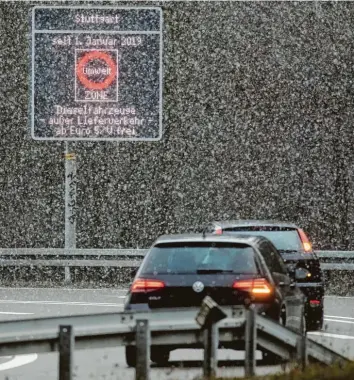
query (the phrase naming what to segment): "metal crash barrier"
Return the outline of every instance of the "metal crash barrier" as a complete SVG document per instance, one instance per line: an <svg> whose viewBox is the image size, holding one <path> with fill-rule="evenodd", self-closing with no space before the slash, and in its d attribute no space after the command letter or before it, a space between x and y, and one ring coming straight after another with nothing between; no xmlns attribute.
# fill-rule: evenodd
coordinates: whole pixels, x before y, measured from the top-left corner
<svg viewBox="0 0 354 380"><path fill-rule="evenodd" d="M2 266L52 266L63 267L67 266L72 267L79 266L116 267L139 267L148 250L139 248L123 249L75 249L53 248L0 248L0 262ZM321 263L322 268L326 270L332 270L336 269L345 270L354 270L354 251L314 251Z"/></svg>
<svg viewBox="0 0 354 380"><path fill-rule="evenodd" d="M146 254L147 249L72 249L50 248L0 248L0 275L1 286L24 284L49 283L56 286L71 284L93 285L98 281L100 286L116 286L117 282L124 283L130 282ZM325 275L325 285L338 282L337 278L347 274L350 282L350 275L354 268L354 251L316 251ZM352 287L348 285L348 290Z"/></svg>
<svg viewBox="0 0 354 380"><path fill-rule="evenodd" d="M74 350L123 346L136 346L136 380L145 380L149 379L150 361L150 346L168 346L172 349L181 347L204 348L204 359L203 370L205 378L210 379L216 374L217 362L216 348L220 345L241 341L245 343L245 373L250 376L254 375L256 365L255 356L256 347L263 348L289 361L295 359L304 367L309 359L329 365L335 362L345 362L349 361L346 357L308 338L286 328L275 322L257 314L253 308L233 307L220 307L210 298L206 296L200 309L195 308L161 309L133 312L112 313L6 321L0 323L0 355L18 355L32 353L40 353L59 352L59 380L72 380L74 360Z"/></svg>

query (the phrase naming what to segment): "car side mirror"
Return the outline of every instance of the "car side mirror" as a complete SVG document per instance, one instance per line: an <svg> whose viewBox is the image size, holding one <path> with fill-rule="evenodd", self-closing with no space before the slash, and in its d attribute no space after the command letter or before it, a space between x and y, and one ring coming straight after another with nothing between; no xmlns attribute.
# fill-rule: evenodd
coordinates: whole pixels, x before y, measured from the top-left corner
<svg viewBox="0 0 354 380"><path fill-rule="evenodd" d="M307 269L303 268L296 268L295 273L295 279L298 280L303 280L307 278L311 277L311 274Z"/></svg>

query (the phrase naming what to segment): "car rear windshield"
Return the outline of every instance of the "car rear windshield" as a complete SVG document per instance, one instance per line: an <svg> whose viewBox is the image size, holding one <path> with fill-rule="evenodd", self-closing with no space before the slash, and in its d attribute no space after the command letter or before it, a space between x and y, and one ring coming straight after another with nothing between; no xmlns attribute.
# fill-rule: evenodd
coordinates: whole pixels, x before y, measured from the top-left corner
<svg viewBox="0 0 354 380"><path fill-rule="evenodd" d="M262 226L254 226L250 227L246 227L226 228L223 230L228 233L232 232L244 235L255 235L263 236L269 239L274 245L278 250L287 251L302 251L302 246L301 241L298 233L296 229L291 228Z"/></svg>
<svg viewBox="0 0 354 380"><path fill-rule="evenodd" d="M151 249L141 271L141 274L188 274L220 272L225 273L257 274L258 270L255 258L255 254L253 249L250 245L241 244L194 242L185 242L181 243L158 244Z"/></svg>

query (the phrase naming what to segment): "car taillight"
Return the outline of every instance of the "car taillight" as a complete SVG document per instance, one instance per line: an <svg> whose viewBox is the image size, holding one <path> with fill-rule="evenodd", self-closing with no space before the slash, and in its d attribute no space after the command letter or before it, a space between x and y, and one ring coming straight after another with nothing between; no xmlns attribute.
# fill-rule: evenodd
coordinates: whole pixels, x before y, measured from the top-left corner
<svg viewBox="0 0 354 380"><path fill-rule="evenodd" d="M223 233L223 231L221 227L216 227L215 230L215 234L218 235L222 235Z"/></svg>
<svg viewBox="0 0 354 380"><path fill-rule="evenodd" d="M304 251L307 252L312 252L312 245L309 240L307 236L303 230L301 229L298 230L298 231L303 247Z"/></svg>
<svg viewBox="0 0 354 380"><path fill-rule="evenodd" d="M138 279L133 282L133 283L131 287L131 291L132 293L143 292L151 291L160 289L165 287L165 283L163 281L151 279Z"/></svg>
<svg viewBox="0 0 354 380"><path fill-rule="evenodd" d="M266 279L262 278L258 278L260 279L243 280L235 281L232 288L236 289L246 291L250 293L255 296L270 295L273 293L273 288Z"/></svg>

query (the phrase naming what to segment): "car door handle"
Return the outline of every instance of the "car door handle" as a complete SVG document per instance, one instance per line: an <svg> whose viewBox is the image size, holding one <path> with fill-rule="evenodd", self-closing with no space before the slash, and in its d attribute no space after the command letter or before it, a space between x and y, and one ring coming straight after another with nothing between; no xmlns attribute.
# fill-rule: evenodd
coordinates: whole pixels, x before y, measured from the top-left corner
<svg viewBox="0 0 354 380"><path fill-rule="evenodd" d="M296 287L296 282L291 282L290 284L290 288L293 289Z"/></svg>
<svg viewBox="0 0 354 380"><path fill-rule="evenodd" d="M281 287L284 287L285 286L285 282L281 281L281 283L280 281L278 285Z"/></svg>

